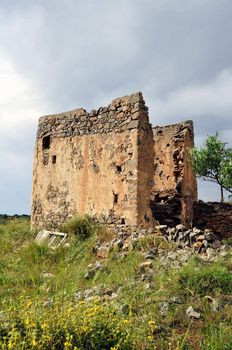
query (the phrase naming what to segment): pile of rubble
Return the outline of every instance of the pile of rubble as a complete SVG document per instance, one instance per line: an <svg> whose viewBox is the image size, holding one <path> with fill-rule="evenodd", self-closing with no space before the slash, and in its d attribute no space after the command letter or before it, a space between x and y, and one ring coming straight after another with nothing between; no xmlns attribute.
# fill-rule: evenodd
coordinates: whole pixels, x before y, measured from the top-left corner
<svg viewBox="0 0 232 350"><path fill-rule="evenodd" d="M119 226L114 229L115 233L115 238L108 242L104 242L103 244L98 244L94 247L94 251L98 258L108 258L110 251L120 251L122 254L127 252L133 250L139 240L143 238L150 237L154 236L154 240L157 237L162 237L162 239L168 242L172 242L179 248L189 248L199 253L205 253L207 249L211 249L215 250L220 249L222 244L218 236L213 232L209 229L201 230L197 228L189 229L183 225L181 223L175 227L171 228L165 225L161 225L154 227L156 228L142 229Z"/></svg>
<svg viewBox="0 0 232 350"><path fill-rule="evenodd" d="M165 237L168 241L172 241L177 243L179 247L193 247L196 251L201 252L205 252L209 247L215 249L220 248L221 244L218 236L213 232L209 229L201 230L195 227L193 229L189 229L183 225L180 224L175 227L169 229L167 225L156 226L156 228L160 234Z"/></svg>

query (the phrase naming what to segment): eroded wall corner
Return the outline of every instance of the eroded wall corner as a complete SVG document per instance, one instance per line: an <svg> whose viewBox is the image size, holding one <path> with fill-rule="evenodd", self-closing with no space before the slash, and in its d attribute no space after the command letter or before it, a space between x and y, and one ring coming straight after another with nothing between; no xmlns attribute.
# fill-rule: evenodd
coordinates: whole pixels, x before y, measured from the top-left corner
<svg viewBox="0 0 232 350"><path fill-rule="evenodd" d="M196 178L193 172L189 159L189 150L194 144L194 138L193 125L192 121L187 121L182 123L165 126L157 126L153 128L154 142L154 164L155 168L154 175L154 185L152 189L151 204L154 215L159 222L170 226L174 226L180 223L191 225L193 217L193 202L197 200L197 187Z"/></svg>
<svg viewBox="0 0 232 350"><path fill-rule="evenodd" d="M34 160L33 173L32 218L32 226L37 228L48 226L56 227L62 222L76 214L90 214L109 224L140 225L142 216L144 219L147 209L139 203L140 199L138 195L139 179L139 148L140 130L149 130L149 124L147 110L141 92L134 94L113 100L111 104L106 107L102 107L89 113L82 109L78 109L64 113L42 117L39 121ZM149 195L147 191L146 198L147 204Z"/></svg>

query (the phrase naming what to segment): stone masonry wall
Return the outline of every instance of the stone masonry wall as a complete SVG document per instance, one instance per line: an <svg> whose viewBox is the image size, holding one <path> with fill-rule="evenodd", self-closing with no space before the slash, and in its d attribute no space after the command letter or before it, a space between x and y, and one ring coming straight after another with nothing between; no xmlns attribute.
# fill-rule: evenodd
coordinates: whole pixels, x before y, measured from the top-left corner
<svg viewBox="0 0 232 350"><path fill-rule="evenodd" d="M146 107L141 93L137 93L113 100L111 104L106 107L101 107L97 110L93 110L89 113L83 109L76 109L72 111L58 114L40 117L37 135L37 140L47 135L59 138L79 136L94 134L98 134L114 132L115 133L124 132L124 131L138 128L140 120L139 119L139 112L144 112L145 115L148 115L148 108Z"/></svg>
<svg viewBox="0 0 232 350"><path fill-rule="evenodd" d="M190 224L192 220L192 204L197 198L196 180L192 172L188 159L188 150L193 144L193 125L190 121L174 125L153 128L149 123L148 111L141 92L113 100L107 107L102 107L89 113L82 109L77 109L69 112L41 117L39 121L35 151L33 170L32 217L32 227L38 228L48 226L56 227L65 220L77 214L88 214L96 216L102 221L112 225L118 224L134 226L154 226L156 219L161 223L173 226L179 223Z"/></svg>
<svg viewBox="0 0 232 350"><path fill-rule="evenodd" d="M227 203L207 202L200 201L194 203L194 214L193 225L202 229L210 229L214 232L218 234L222 238L232 237L232 204Z"/></svg>
<svg viewBox="0 0 232 350"><path fill-rule="evenodd" d="M68 218L78 213L82 214L87 213L98 216L100 220L110 223L134 225L146 224L150 219L148 210L150 198L150 187L146 185L152 180L152 169L144 175L145 185L138 181L139 163L144 157L152 164L152 148L150 156L146 147L139 151L139 145L153 142L151 128L148 119L148 110L145 105L141 92L132 95L116 99L107 107L102 107L89 113L82 109L77 109L73 111L56 115L40 117L36 144L33 171L32 218L32 226L38 228L47 225L55 227ZM140 137L143 133L149 137Z"/></svg>
<svg viewBox="0 0 232 350"><path fill-rule="evenodd" d="M153 133L152 128L150 124L145 122L140 128L138 134L138 195L138 213L144 216L139 218L141 223L142 221L144 225L152 226L155 222L150 205L151 195L151 190L153 185L154 169L154 146Z"/></svg>
<svg viewBox="0 0 232 350"><path fill-rule="evenodd" d="M154 164L155 168L154 175L154 184L152 190L151 205L155 218L162 224L166 224L170 226L174 226L180 223L190 225L193 217L192 207L193 201L197 200L197 183L188 159L189 149L193 146L194 142L193 125L191 121L187 121L183 123L161 127L159 126L153 128L154 138L154 155L155 153Z"/></svg>

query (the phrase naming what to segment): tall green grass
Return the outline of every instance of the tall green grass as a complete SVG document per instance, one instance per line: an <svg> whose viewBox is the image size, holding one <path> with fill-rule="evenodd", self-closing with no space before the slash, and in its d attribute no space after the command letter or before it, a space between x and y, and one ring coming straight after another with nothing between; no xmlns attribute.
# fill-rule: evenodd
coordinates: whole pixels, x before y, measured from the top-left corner
<svg viewBox="0 0 232 350"><path fill-rule="evenodd" d="M142 279L140 265L144 260L144 253L151 248L154 244L168 250L173 249L170 245L158 240L154 243L153 238L149 236L139 241L133 250L122 256L119 252L112 251L108 259L100 261L103 267L97 271L92 279L85 279L85 274L97 260L93 248L99 240L108 240L112 238L111 233L92 222L86 225L88 233L81 237L73 231L69 234L69 245L53 249L45 245L39 245L34 242L35 233L31 232L29 222L16 220L0 226L0 242L1 246L0 265L0 349L93 349L154 349L173 350L196 349L211 350L232 349L232 287L231 283L232 261L231 254L212 263L203 261L195 256L187 265L176 270L170 262L165 268L158 257L152 261L151 279ZM100 302L96 300L79 302L75 298L76 292L94 287L96 286L101 290L113 290L117 295L115 299L106 298ZM185 311L190 305L201 314L200 319L189 319ZM216 300L219 306L217 311L212 309L212 300ZM77 221L71 227L79 227Z"/></svg>

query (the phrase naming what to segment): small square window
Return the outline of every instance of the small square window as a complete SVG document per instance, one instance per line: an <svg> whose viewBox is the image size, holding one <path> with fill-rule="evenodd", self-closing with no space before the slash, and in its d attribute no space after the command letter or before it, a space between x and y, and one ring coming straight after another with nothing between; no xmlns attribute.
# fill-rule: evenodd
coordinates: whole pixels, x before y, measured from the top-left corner
<svg viewBox="0 0 232 350"><path fill-rule="evenodd" d="M56 164L56 155L53 155L52 158L52 164Z"/></svg>

